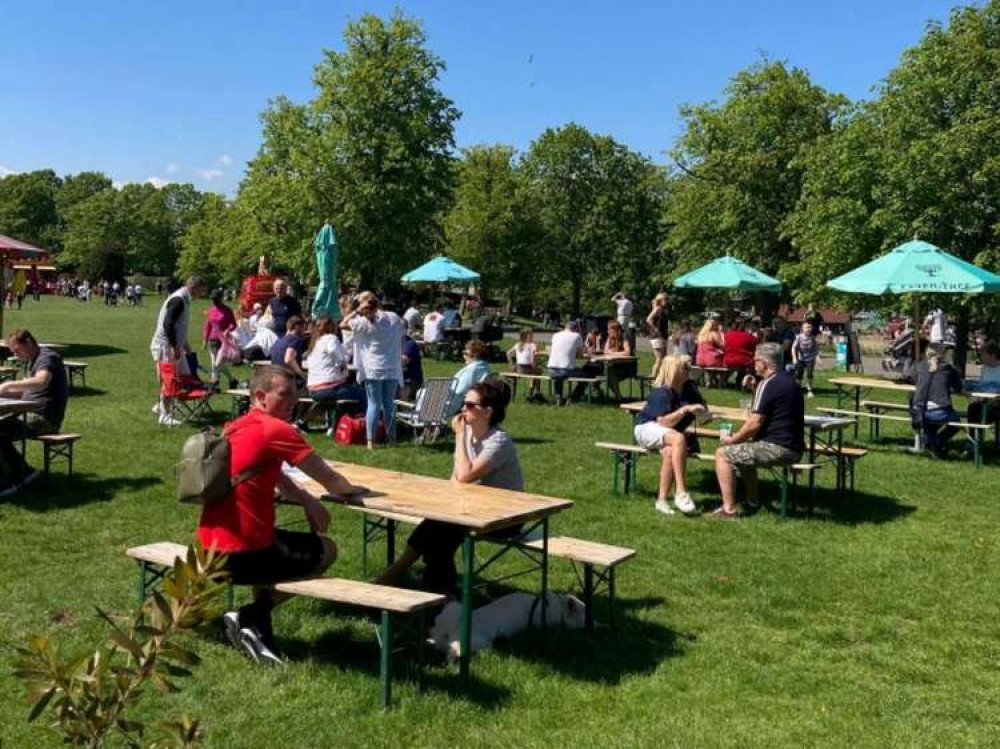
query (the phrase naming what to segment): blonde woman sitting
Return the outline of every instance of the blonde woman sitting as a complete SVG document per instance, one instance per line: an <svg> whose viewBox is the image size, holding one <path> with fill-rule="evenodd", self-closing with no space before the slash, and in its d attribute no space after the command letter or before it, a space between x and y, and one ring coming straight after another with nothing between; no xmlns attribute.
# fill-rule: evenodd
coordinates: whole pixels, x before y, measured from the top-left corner
<svg viewBox="0 0 1000 749"><path fill-rule="evenodd" d="M646 449L659 451L661 455L661 466L658 492L655 508L663 514L675 514L668 501L671 486L677 484L673 507L685 514L694 514L697 509L686 487L686 462L688 446L684 431L701 413L706 412L704 401L690 377L690 361L688 357L669 356L664 358L654 381L654 387L643 409L637 418L634 434L636 442Z"/></svg>

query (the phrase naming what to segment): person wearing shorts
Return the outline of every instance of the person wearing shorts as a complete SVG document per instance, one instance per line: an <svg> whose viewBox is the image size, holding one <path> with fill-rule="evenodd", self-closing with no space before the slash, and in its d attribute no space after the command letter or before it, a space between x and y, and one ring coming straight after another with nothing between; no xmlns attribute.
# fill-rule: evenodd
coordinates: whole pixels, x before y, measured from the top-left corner
<svg viewBox="0 0 1000 749"><path fill-rule="evenodd" d="M669 323L667 309L667 295L661 291L653 300L651 311L645 320L646 330L654 356L654 362L651 375L655 380L661 363L666 355L669 334Z"/></svg>
<svg viewBox="0 0 1000 749"><path fill-rule="evenodd" d="M300 469L332 495L344 497L362 492L322 460L289 422L298 400L294 374L281 366L269 365L258 368L251 384L252 407L248 413L227 425L224 434L230 443L230 475L245 477L224 498L204 505L196 536L204 548L226 555L226 566L234 583L254 586L254 602L222 616L226 634L233 645L257 662L281 666L283 661L275 642L270 616L273 608L292 596L274 590L275 583L320 575L336 558L336 545L325 535L330 515L322 503L282 473L283 461ZM275 488L286 500L302 505L311 532L294 532L275 528Z"/></svg>
<svg viewBox="0 0 1000 749"><path fill-rule="evenodd" d="M735 497L735 479L737 468L744 480L747 509L759 508L757 468L792 464L799 461L804 450L804 398L793 376L783 369L783 353L780 344L767 343L756 347L753 364L760 381L756 388L750 415L740 430L730 436L723 436L715 455L715 469L722 496L722 505L712 515L720 519L732 519L738 517L742 510Z"/></svg>

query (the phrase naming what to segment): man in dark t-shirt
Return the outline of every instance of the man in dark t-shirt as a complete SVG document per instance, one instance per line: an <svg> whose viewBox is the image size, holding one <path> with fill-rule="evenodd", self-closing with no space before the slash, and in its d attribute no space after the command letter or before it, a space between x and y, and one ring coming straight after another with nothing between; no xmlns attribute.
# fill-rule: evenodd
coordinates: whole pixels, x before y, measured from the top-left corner
<svg viewBox="0 0 1000 749"><path fill-rule="evenodd" d="M284 280L280 279L274 282L273 288L275 296L268 302L273 320L272 329L280 337L285 334L288 320L292 317L302 315L301 305L297 299L287 294L287 285Z"/></svg>
<svg viewBox="0 0 1000 749"><path fill-rule="evenodd" d="M38 476L39 472L29 466L14 444L27 436L58 433L64 417L69 393L68 381L62 357L54 350L40 347L30 331L18 329L7 339L7 345L18 359L28 365L28 377L0 384L0 397L30 401L35 405L35 410L27 413L25 418L12 414L0 420L0 496L7 496Z"/></svg>
<svg viewBox="0 0 1000 749"><path fill-rule="evenodd" d="M302 367L302 359L307 347L307 342L304 335L305 323L300 316L289 317L287 332L274 343L271 349L271 362L277 365L287 367L297 376L299 388L304 385L306 378L306 373Z"/></svg>
<svg viewBox="0 0 1000 749"><path fill-rule="evenodd" d="M755 350L754 367L760 381L756 389L750 415L741 429L734 434L720 438L721 445L716 452L716 472L724 504L713 515L722 519L733 519L741 513L735 498L735 476L737 467L744 479L747 507L753 509L759 506L757 487L757 467L788 465L798 462L804 450L804 401L802 393L791 374L784 371L780 344L762 344Z"/></svg>

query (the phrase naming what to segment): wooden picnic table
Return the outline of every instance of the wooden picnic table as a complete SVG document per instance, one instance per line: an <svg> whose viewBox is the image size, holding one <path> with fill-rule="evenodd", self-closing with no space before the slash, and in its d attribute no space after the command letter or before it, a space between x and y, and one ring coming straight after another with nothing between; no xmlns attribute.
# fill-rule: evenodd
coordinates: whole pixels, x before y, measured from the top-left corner
<svg viewBox="0 0 1000 749"><path fill-rule="evenodd" d="M356 485L364 486L368 491L359 497L344 500L327 497L322 486L300 472L287 472L290 477L315 496L330 499L358 508L380 513L392 513L453 524L464 528L462 592L460 624L460 672L464 677L469 673L473 583L476 574L475 545L477 539L494 531L535 521L541 528L542 540L540 560L542 615L543 626L546 618L545 602L548 585L548 523L550 515L573 506L573 501L524 492L513 491L355 464L328 461L328 465Z"/></svg>
<svg viewBox="0 0 1000 749"><path fill-rule="evenodd" d="M915 392L916 388L913 384L873 377L839 377L830 379L830 383L837 387L837 407L841 408L844 397L848 397L847 389L853 389L854 412L859 414L861 406L862 391L879 390L911 394ZM962 394L970 398L988 401L995 401L1000 399L1000 393L969 391L965 390ZM858 438L858 424L855 420L854 437Z"/></svg>

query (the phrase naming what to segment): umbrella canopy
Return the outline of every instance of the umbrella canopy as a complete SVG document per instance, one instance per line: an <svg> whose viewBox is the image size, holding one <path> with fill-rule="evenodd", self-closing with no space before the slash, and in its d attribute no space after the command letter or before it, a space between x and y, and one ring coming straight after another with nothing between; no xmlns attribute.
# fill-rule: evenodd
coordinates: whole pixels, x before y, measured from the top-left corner
<svg viewBox="0 0 1000 749"><path fill-rule="evenodd" d="M944 251L932 244L918 240L913 240L897 247L887 254L834 279L827 282L827 286L836 290L854 293L883 294L924 293L1000 293L1000 276L978 267Z"/></svg>
<svg viewBox="0 0 1000 749"><path fill-rule="evenodd" d="M316 296L312 308L312 316L316 318L327 316L334 320L340 320L342 316L338 301L338 283L339 245L336 232L328 221L321 229L314 240L314 249L316 253L317 271L319 283Z"/></svg>
<svg viewBox="0 0 1000 749"><path fill-rule="evenodd" d="M674 280L673 287L680 288L724 289L738 291L781 291L781 281L759 271L736 258L727 255L682 276Z"/></svg>
<svg viewBox="0 0 1000 749"><path fill-rule="evenodd" d="M0 253L4 258L15 259L42 259L47 255L46 251L22 241L4 235L0 235Z"/></svg>
<svg viewBox="0 0 1000 749"><path fill-rule="evenodd" d="M438 256L419 267L405 274L402 278L403 283L474 283L480 280L480 274L465 267L445 256Z"/></svg>

